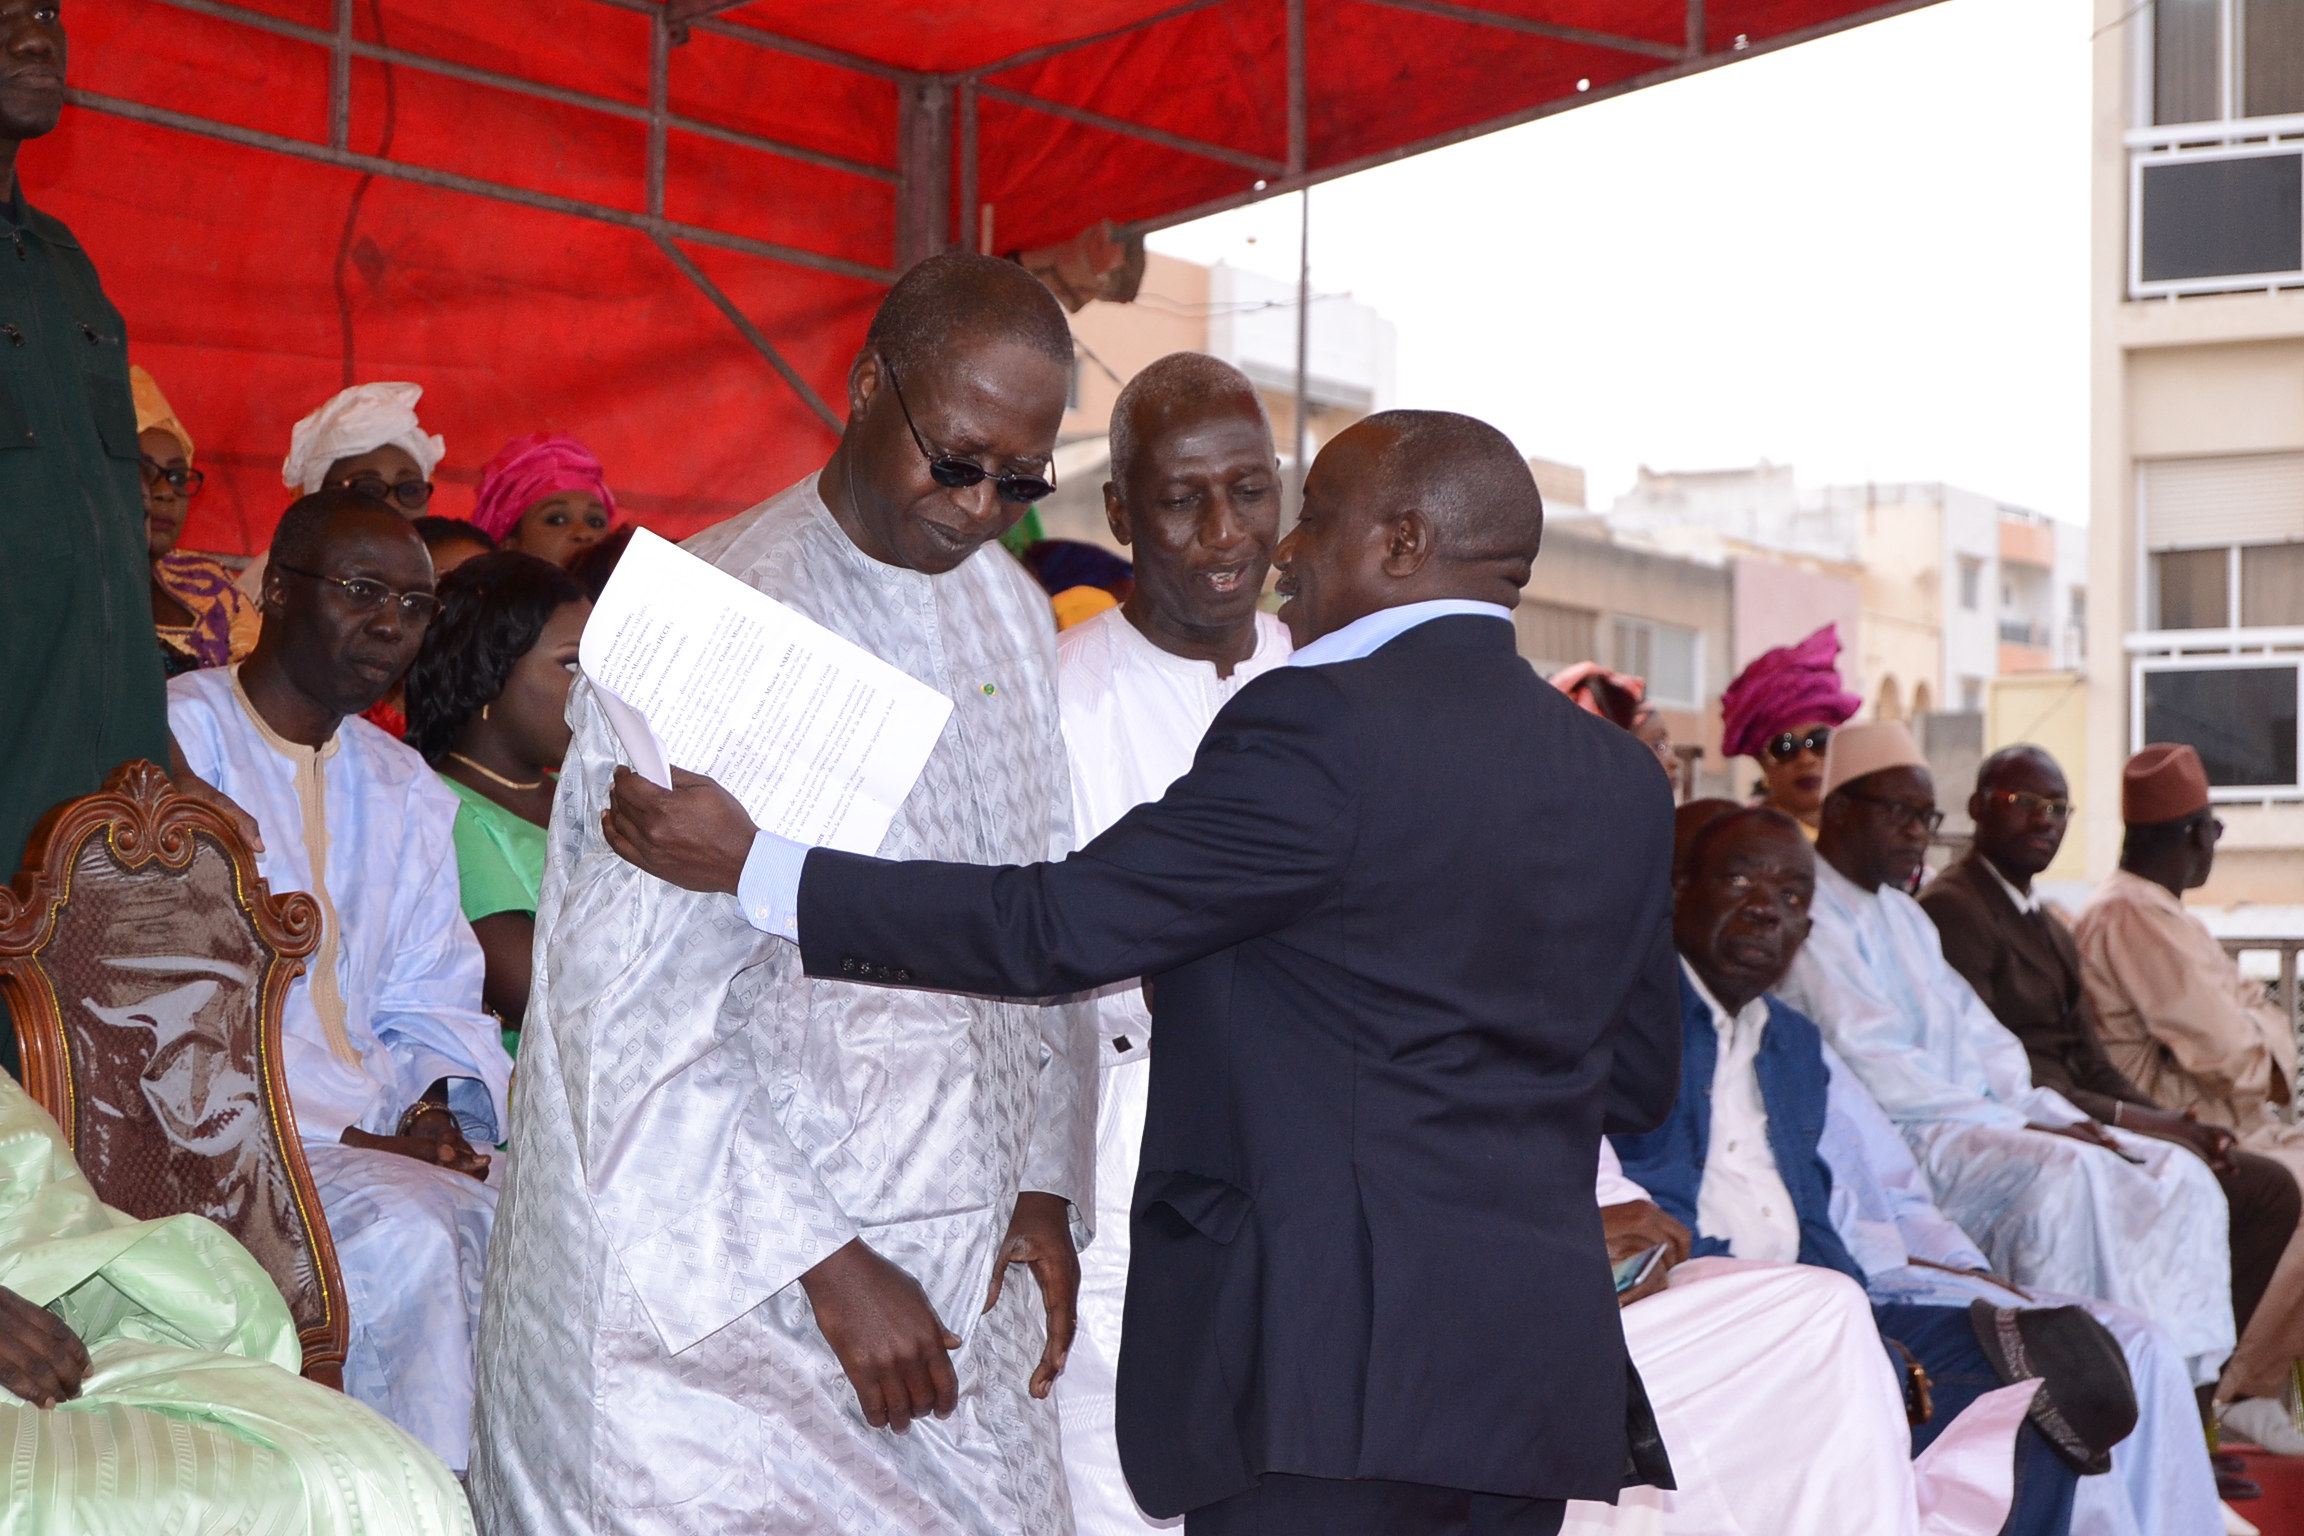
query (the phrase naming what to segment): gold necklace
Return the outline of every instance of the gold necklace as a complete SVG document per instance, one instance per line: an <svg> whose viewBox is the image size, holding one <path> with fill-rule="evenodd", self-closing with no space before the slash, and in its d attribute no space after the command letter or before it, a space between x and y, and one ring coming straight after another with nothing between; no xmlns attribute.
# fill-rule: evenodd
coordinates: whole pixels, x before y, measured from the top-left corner
<svg viewBox="0 0 2304 1536"><path fill-rule="evenodd" d="M497 785L512 791L530 791L543 786L545 779L522 783L501 775L462 753L451 751L448 756L471 769Z"/></svg>

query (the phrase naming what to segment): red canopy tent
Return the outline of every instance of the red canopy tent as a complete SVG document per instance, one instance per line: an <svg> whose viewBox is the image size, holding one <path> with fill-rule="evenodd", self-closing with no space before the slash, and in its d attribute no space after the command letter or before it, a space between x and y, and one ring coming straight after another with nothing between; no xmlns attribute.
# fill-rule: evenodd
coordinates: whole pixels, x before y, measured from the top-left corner
<svg viewBox="0 0 2304 1536"><path fill-rule="evenodd" d="M674 536L749 505L820 463L837 431L847 366L878 296L903 266L951 243L1006 252L1058 243L1105 219L1137 234L1929 3L1922 0L1020 0L848 6L781 0L95 0L69 12L71 101L63 127L19 157L28 197L74 226L128 320L132 357L153 371L197 440L210 488L194 505L186 546L241 553L260 547L287 498L277 474L292 422L349 382L401 378L424 384L423 420L450 444L435 510L462 514L478 469L507 437L544 428L574 431L601 453L623 506Z"/></svg>

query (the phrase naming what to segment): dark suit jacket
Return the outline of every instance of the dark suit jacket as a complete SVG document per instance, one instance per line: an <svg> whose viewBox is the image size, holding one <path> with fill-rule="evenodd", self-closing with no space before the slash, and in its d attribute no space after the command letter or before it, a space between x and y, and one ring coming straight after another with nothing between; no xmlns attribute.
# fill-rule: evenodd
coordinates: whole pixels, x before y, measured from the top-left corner
<svg viewBox="0 0 2304 1536"><path fill-rule="evenodd" d="M1831 1175L1817 1148L1826 1118L1829 1079L1817 1026L1803 1014L1769 995L1767 1023L1754 1067L1767 1117L1768 1145L1800 1221L1799 1263L1835 1269L1864 1285L1867 1277L1843 1245L1830 1220ZM1682 976L1682 1078L1679 1096L1669 1119L1653 1132L1612 1136L1626 1176L1644 1187L1657 1205L1697 1234L1690 1257L1729 1253L1727 1239L1701 1230L1697 1206L1712 1132L1712 1090L1718 1055L1718 1037L1709 1007Z"/></svg>
<svg viewBox="0 0 2304 1536"><path fill-rule="evenodd" d="M1362 660L1267 673L1218 714L1187 776L1064 862L1020 868L890 863L819 849L807 856L798 925L808 973L1016 996L1058 995L1139 975L1155 977L1156 1046L1134 1215L1116 1415L1123 1469L1146 1511L1168 1516L1245 1491L1264 1472L1391 1479L1526 1497L1613 1499L1626 1464L1626 1357L1593 1193L1599 1136L1659 1123L1678 1086L1678 995L1668 916L1672 805L1666 778L1634 737L1574 707L1516 656L1511 626L1482 616L1429 620Z"/></svg>
<svg viewBox="0 0 2304 1536"><path fill-rule="evenodd" d="M2043 913L2034 917L2020 912L1974 851L1957 860L1925 888L1918 899L1939 930L1946 960L1967 979L1993 1013L2026 1047L2035 1084L2058 1091L2091 1117L2109 1122L2117 1101L2152 1107L2154 1101L2134 1086L2104 1052L2083 987L2077 945L2061 923Z"/></svg>

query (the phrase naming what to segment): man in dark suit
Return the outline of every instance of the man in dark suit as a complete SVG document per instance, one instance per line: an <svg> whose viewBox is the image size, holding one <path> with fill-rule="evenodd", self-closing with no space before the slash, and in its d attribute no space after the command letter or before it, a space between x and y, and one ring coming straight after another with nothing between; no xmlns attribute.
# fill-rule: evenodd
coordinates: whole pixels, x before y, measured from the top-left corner
<svg viewBox="0 0 2304 1536"><path fill-rule="evenodd" d="M2054 1089L2098 1122L2185 1145L2208 1162L2230 1205L2231 1287L2236 1326L2243 1336L2297 1227L2300 1199L2294 1178L2275 1160L2237 1149L2233 1132L2163 1108L2133 1084L2107 1056L2083 986L2080 957L2071 933L2034 896L2033 881L2055 859L2072 809L2065 778L2052 756L2036 746L2016 745L1998 751L1982 763L1968 809L1976 827L1972 848L1925 888L1918 900L1940 932L1945 959L1968 980L1997 1019L2025 1045L2036 1085Z"/></svg>
<svg viewBox="0 0 2304 1536"><path fill-rule="evenodd" d="M1669 1111L1678 1077L1678 984L1670 931L1671 793L1638 740L1575 707L1517 657L1509 616L1541 542L1541 503L1524 462L1493 427L1449 413L1385 412L1341 434L1310 471L1300 521L1276 553L1296 663L1256 679L1218 714L1187 776L1064 862L1016 868L887 863L756 835L731 797L685 774L670 792L622 775L605 822L610 843L640 867L692 888L728 891L799 943L810 974L1002 995L1049 996L1150 976L1157 1029L1118 1376L1118 1441L1132 1491L1153 1516L1186 1513L1191 1536L1555 1531L1567 1498L1610 1500L1627 1481L1669 1480L1652 1443L1626 1431L1648 1420L1629 1376L1593 1190L1600 1134L1650 1129ZM918 1409L950 1410L920 1379Z"/></svg>

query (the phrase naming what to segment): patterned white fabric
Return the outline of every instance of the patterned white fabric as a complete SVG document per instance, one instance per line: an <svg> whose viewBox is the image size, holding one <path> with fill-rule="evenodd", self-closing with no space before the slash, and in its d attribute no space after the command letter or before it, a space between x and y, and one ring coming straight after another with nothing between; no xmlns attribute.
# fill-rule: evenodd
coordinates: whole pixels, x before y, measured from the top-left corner
<svg viewBox="0 0 2304 1536"><path fill-rule="evenodd" d="M539 970L524 1029L501 1240L486 1297L471 1493L486 1532L962 1533L982 1536L1065 1536L1072 1528L1060 1472L1056 1408L1025 1391L1045 1335L1038 1289L1018 1270L994 1313L980 1313L1017 1191L1046 1190L1073 1201L1083 1241L1092 1207L1094 1048L1090 1010L808 980L793 948L750 927L732 896L690 893L647 877L608 850L598 824L618 755L612 730L579 680L537 920ZM878 850L882 856L1001 863L1060 857L1070 848L1070 816L1053 678L1054 626L1045 598L1011 556L991 546L939 577L883 565L858 552L824 507L812 477L687 547L953 698L952 719ZM899 1434L870 1428L795 1279L856 1235L917 1279L943 1322L958 1335L959 1411Z"/></svg>
<svg viewBox="0 0 2304 1536"><path fill-rule="evenodd" d="M1082 843L1095 837L1136 806L1158 798L1189 769L1200 742L1221 707L1253 678L1287 662L1289 634L1275 617L1258 613L1254 653L1222 679L1213 664L1176 656L1154 646L1115 608L1064 631L1058 642L1060 715L1069 756L1073 815ZM1083 1253L1078 1335L1056 1393L1063 1424L1066 1472L1079 1536L1129 1536L1149 1530L1174 1530L1182 1519L1152 1520L1138 1508L1121 1472L1114 1432L1116 1372L1129 1253L1129 1218L1148 1097L1152 1020L1139 983L1132 981L1106 989L1096 998L1100 1071L1096 1155L1097 1241Z"/></svg>
<svg viewBox="0 0 2304 1536"><path fill-rule="evenodd" d="M346 1390L409 1430L458 1471L468 1459L475 1313L495 1200L477 1181L391 1154L342 1147L346 1126L389 1135L405 1108L442 1077L470 1139L482 1147L500 1141L511 1065L494 1020L481 1011L482 955L461 910L452 834L457 801L414 752L360 719L346 719L321 760L327 911L335 922L335 973L352 1060L332 1050L306 976L296 979L285 1000L281 1040L290 1093L351 1302ZM255 817L266 842L258 867L273 893L313 890L313 860L296 783L297 764L267 742L236 693L232 674L220 669L185 674L170 682L169 723L190 767Z"/></svg>
<svg viewBox="0 0 2304 1536"><path fill-rule="evenodd" d="M1819 858L1812 931L1782 989L1783 997L1808 1015L1910 1145L1942 1212L1975 1240L1998 1272L2020 1284L2113 1302L2144 1314L2174 1338L2196 1382L2212 1382L2234 1346L2225 1198L2205 1163L2182 1147L2117 1131L2109 1132L2141 1165L2077 1140L2026 1128L2027 1122L2065 1126L2087 1118L2056 1093L2033 1085L2024 1049L1943 957L1937 929L1914 900L1892 889L1868 894Z"/></svg>
<svg viewBox="0 0 2304 1536"><path fill-rule="evenodd" d="M1831 1216L1836 1231L1867 1274L1867 1289L1874 1302L1964 1306L1979 1298L2000 1306L2079 1304L2114 1334L2128 1360L2139 1409L2138 1426L2112 1450L2113 1474L2080 1479L2071 1536L2219 1536L2224 1527L2185 1360L2167 1334L2138 1313L2117 1305L2029 1287L2020 1294L1986 1274L1946 1272L1985 1270L1985 1258L1935 1206L1905 1140L1829 1047L1824 1054L1831 1074L1826 1126L1818 1148L1832 1176Z"/></svg>

